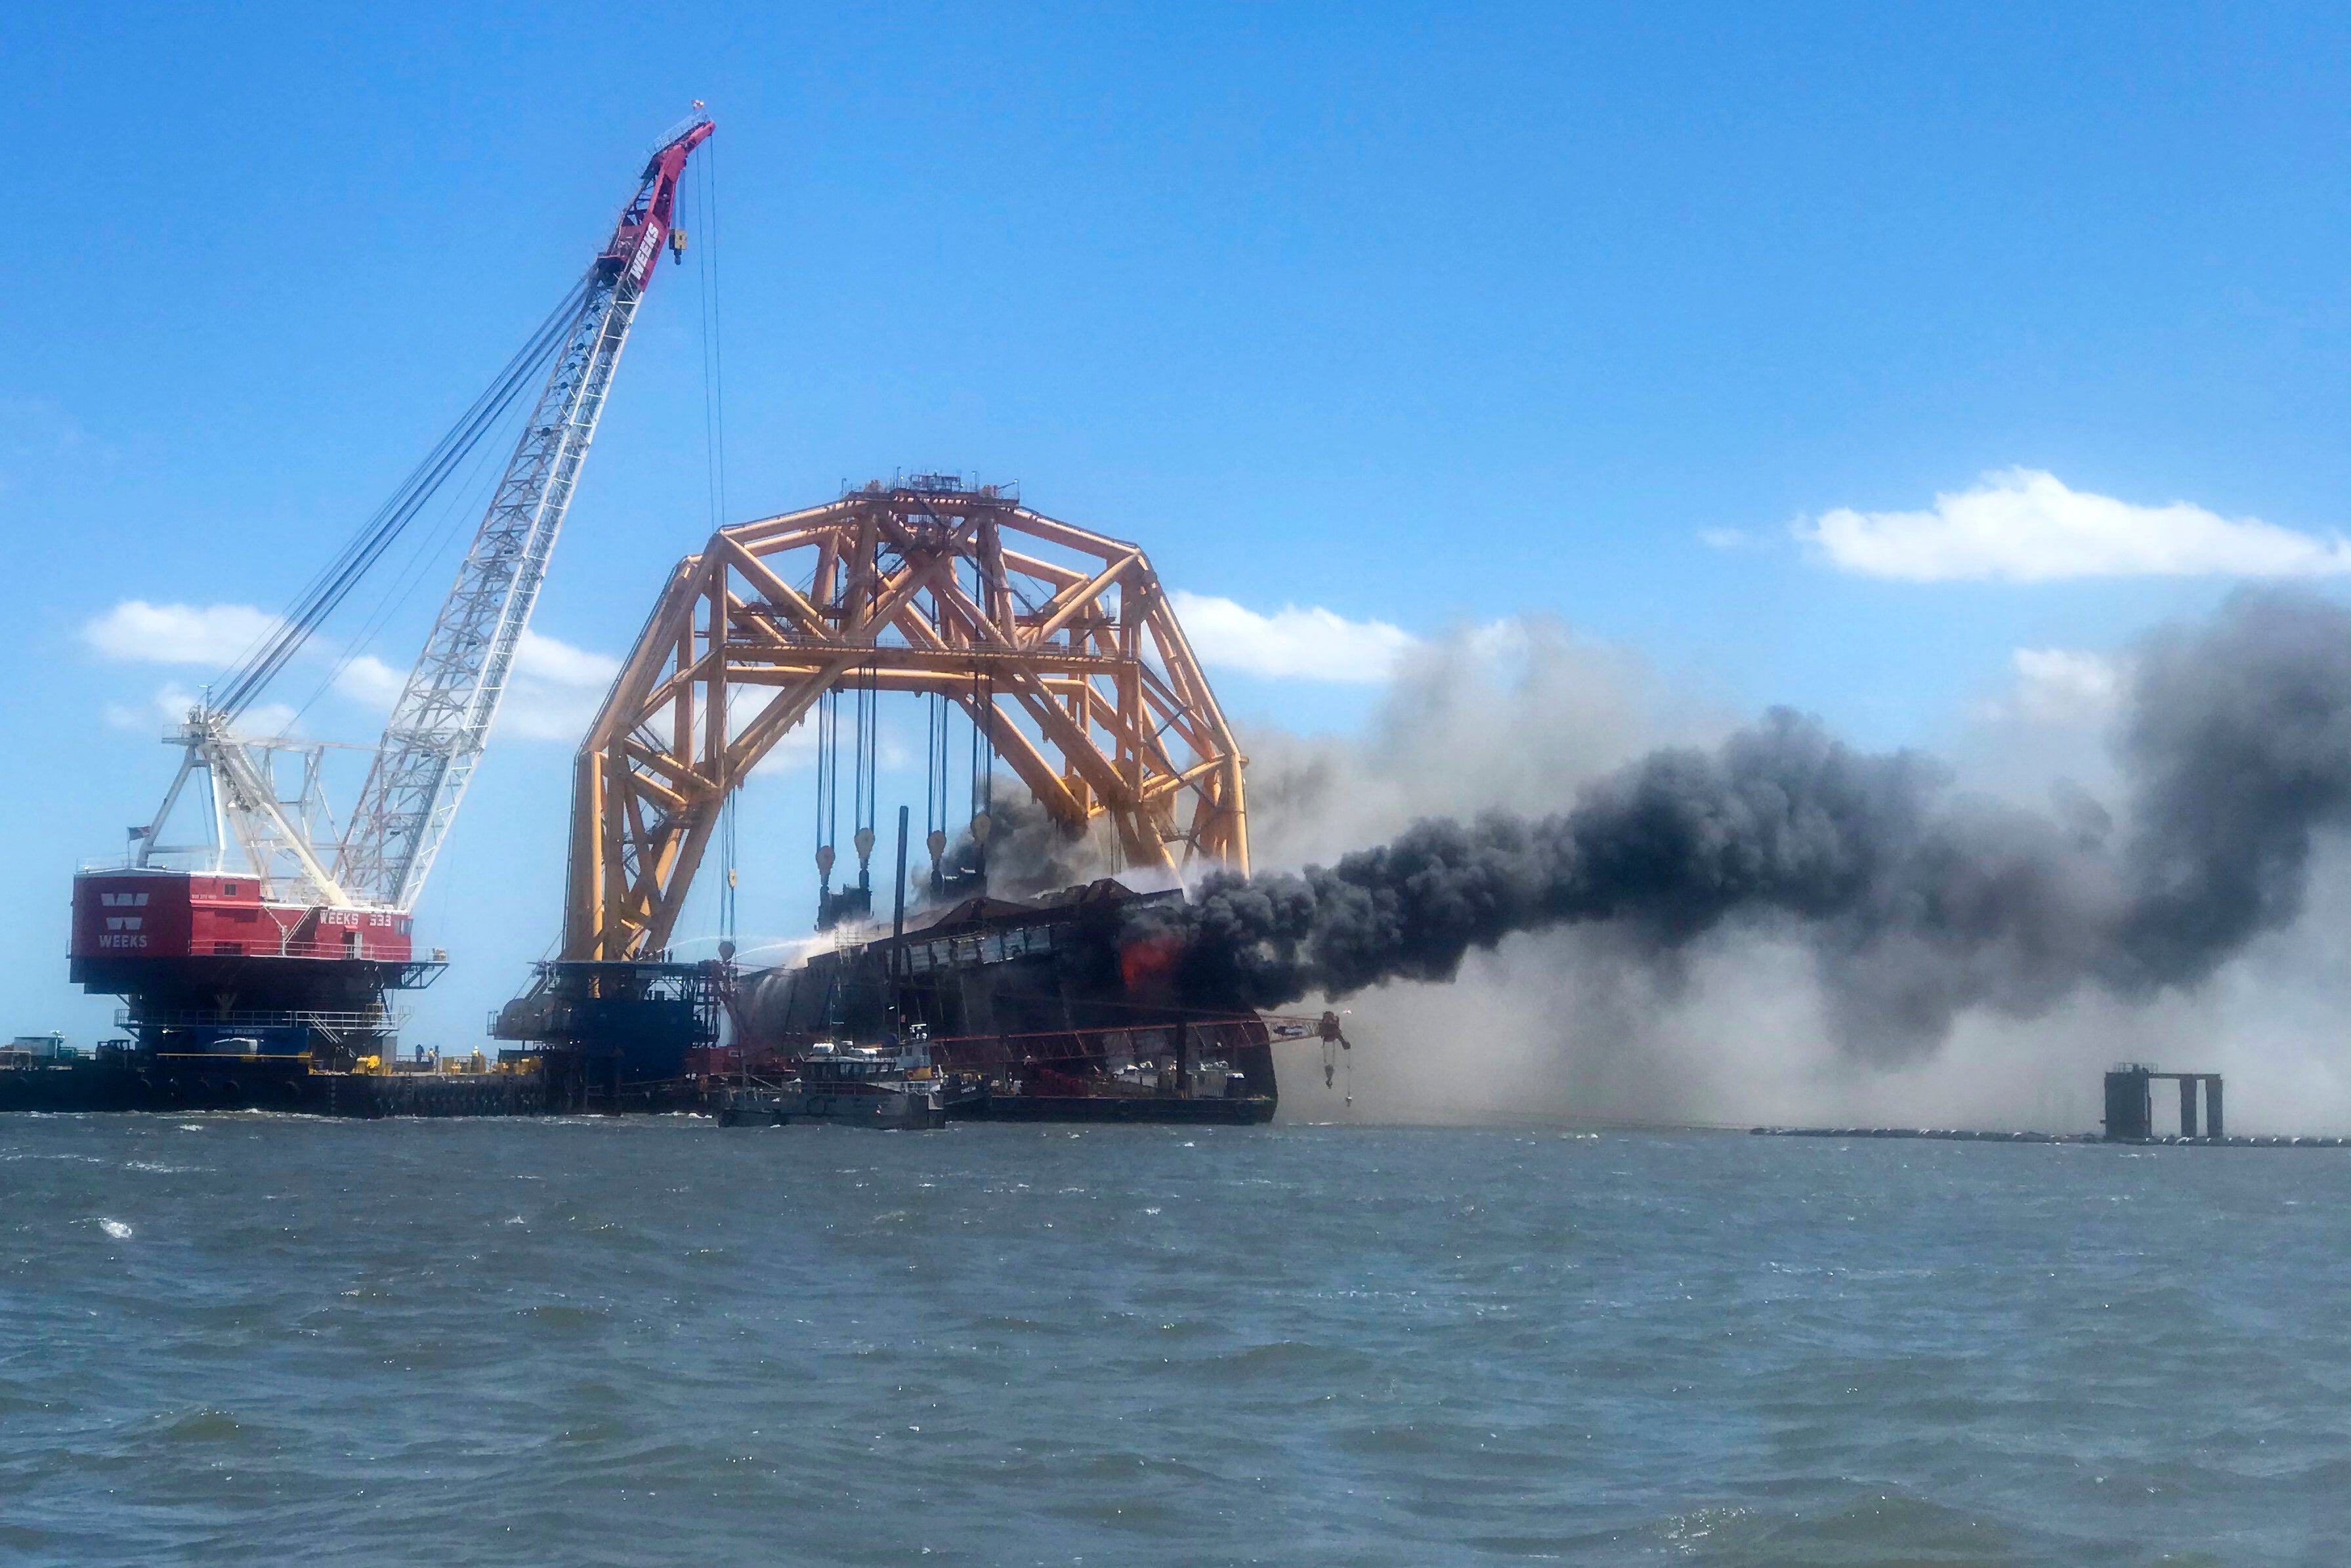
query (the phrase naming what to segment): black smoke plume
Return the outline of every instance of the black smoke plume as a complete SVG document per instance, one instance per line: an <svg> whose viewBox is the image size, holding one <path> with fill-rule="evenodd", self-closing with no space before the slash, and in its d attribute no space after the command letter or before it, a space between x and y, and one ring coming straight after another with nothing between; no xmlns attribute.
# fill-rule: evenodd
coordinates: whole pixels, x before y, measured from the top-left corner
<svg viewBox="0 0 2351 1568"><path fill-rule="evenodd" d="M1706 934L1741 924L1796 934L1813 951L1840 1043L1861 1054L1894 1060L1933 1049L1960 1010L1978 1006L2030 1018L2089 983L2134 998L2199 982L2259 934L2289 925L2300 913L2314 834L2351 821L2351 612L2314 594L2241 592L2204 624L2160 631L2138 647L2118 745L2129 798L2119 838L2105 810L2078 789L2062 786L2047 813L1953 794L1948 771L1923 754L1856 752L1801 715L1780 709L1712 749L1660 749L1586 787L1568 810L1534 820L1504 813L1420 821L1389 843L1295 873L1211 878L1185 907L1138 912L1134 934L1173 952L1176 984L1196 1005L1272 1008L1398 980L1449 981L1470 948L1490 948L1516 932L1604 922L1660 965Z"/></svg>

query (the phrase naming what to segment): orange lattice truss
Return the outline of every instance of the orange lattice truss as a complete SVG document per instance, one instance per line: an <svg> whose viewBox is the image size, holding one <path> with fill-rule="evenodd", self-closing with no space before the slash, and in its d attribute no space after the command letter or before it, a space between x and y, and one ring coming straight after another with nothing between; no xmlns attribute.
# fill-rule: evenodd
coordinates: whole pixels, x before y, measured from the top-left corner
<svg viewBox="0 0 2351 1568"><path fill-rule="evenodd" d="M1041 516L996 490L925 477L889 488L877 482L826 506L724 528L675 569L577 758L564 957L642 960L664 948L727 794L830 688L939 695L961 707L1051 817L1071 832L1106 817L1126 865L1178 873L1196 861L1248 872L1242 756L1142 549Z"/></svg>

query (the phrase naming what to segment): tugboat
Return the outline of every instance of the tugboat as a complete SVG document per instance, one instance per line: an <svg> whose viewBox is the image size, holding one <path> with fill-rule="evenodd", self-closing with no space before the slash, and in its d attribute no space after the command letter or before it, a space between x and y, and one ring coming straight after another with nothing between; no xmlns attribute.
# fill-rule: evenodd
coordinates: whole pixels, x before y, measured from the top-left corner
<svg viewBox="0 0 2351 1568"><path fill-rule="evenodd" d="M936 1076L925 1034L917 1028L878 1047L863 1047L838 1040L815 1042L799 1063L796 1075L776 1083L747 1077L721 1090L717 1115L722 1125L781 1125L799 1121L889 1130L930 1130L944 1126L962 1086Z"/></svg>

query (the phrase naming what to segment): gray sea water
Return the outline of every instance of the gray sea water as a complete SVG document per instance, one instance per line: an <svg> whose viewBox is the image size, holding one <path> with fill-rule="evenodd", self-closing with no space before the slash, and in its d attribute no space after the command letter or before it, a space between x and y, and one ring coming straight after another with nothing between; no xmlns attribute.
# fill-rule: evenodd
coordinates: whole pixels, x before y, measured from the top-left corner
<svg viewBox="0 0 2351 1568"><path fill-rule="evenodd" d="M369 1124L224 1116L11 1117L0 1125L0 1560L23 1563L2342 1563L2351 1552L2351 1153L1823 1142L1737 1135L1339 1129L722 1130L701 1119Z"/></svg>

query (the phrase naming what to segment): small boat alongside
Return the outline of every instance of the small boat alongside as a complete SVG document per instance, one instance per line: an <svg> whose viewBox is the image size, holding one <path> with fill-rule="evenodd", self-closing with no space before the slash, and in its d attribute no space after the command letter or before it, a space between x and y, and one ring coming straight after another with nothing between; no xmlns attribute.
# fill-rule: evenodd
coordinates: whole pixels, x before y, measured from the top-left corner
<svg viewBox="0 0 2351 1568"><path fill-rule="evenodd" d="M928 1130L944 1126L954 1106L957 1085L935 1074L926 1041L916 1032L873 1048L839 1041L821 1041L811 1046L790 1076L775 1082L751 1077L726 1085L719 1092L718 1118L722 1125L783 1125L797 1122L830 1124L884 1130Z"/></svg>

